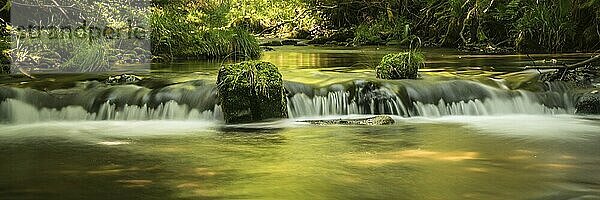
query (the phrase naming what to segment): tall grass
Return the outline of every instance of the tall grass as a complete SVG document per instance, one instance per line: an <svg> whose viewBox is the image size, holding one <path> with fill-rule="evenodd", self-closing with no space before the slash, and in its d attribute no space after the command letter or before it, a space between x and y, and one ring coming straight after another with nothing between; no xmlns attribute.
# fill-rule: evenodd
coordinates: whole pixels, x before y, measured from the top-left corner
<svg viewBox="0 0 600 200"><path fill-rule="evenodd" d="M209 12L200 10L181 10L181 8L163 7L165 8L154 8L150 18L151 25L153 30L151 35L153 55L168 59L175 59L179 58L190 59L205 59L228 58L240 59L245 58L256 58L260 56L260 49L255 38L245 30L237 28L218 27L224 23L219 17L209 14L212 12L222 13L222 7L217 7L217 11L213 11Z"/></svg>
<svg viewBox="0 0 600 200"><path fill-rule="evenodd" d="M552 1L549 2L543 1L538 4L533 4L529 5L529 12L525 13L523 17L516 22L516 27L517 33L515 41L516 48L526 51L533 51L544 50L552 52L558 52L562 51L570 45L572 45L576 30L576 23L574 23L570 12L572 8L571 3L568 1L562 0L557 3Z"/></svg>

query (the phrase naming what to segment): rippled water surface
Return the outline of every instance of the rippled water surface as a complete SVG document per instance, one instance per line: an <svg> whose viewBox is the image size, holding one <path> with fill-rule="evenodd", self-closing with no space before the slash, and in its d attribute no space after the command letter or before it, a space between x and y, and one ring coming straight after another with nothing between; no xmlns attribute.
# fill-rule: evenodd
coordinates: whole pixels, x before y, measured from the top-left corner
<svg viewBox="0 0 600 200"><path fill-rule="evenodd" d="M576 95L566 85L537 85L532 83L538 72L522 70L522 66L532 64L526 55L485 56L435 49L427 50L428 63L419 80L385 81L374 79L373 67L382 56L398 49L369 47L360 49L300 47L282 47L273 52L265 52L262 59L272 62L279 67L286 82L291 119L239 125L224 125L221 119L220 107L215 105L214 80L221 61L156 64L143 77L148 81L136 86L109 86L96 81L105 74L63 75L41 75L37 81L2 78L0 91L0 199L600 199L600 117L574 115L573 105ZM383 126L319 126L301 122L306 119L364 118L374 114L392 115L396 124ZM587 56L582 54L531 55L538 60L558 56L566 62Z"/></svg>

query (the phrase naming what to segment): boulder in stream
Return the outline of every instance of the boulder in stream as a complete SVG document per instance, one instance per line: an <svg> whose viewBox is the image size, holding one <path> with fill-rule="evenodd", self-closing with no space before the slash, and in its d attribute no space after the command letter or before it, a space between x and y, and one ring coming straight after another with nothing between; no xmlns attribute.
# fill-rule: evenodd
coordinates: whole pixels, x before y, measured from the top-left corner
<svg viewBox="0 0 600 200"><path fill-rule="evenodd" d="M257 61L247 61L242 63L226 65L220 69L217 80L219 102L223 111L224 116L226 123L244 123L257 121L274 118L287 118L287 104L286 95L281 74L276 66L269 62Z"/></svg>
<svg viewBox="0 0 600 200"><path fill-rule="evenodd" d="M592 114L596 115L600 114L600 93L596 90L589 93L584 94L583 96L578 99L576 106L576 113L579 114Z"/></svg>
<svg viewBox="0 0 600 200"><path fill-rule="evenodd" d="M407 51L409 52L404 52L392 54L389 54L383 57L380 63L376 68L376 74L377 78L386 79L416 79L418 75L419 68L424 67L425 63L424 55L420 52L416 51Z"/></svg>

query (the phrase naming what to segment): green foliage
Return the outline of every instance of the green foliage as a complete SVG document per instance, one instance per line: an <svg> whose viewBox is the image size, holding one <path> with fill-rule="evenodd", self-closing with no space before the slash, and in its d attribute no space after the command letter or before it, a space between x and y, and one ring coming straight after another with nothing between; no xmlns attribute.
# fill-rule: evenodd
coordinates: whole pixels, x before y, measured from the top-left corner
<svg viewBox="0 0 600 200"><path fill-rule="evenodd" d="M268 62L256 61L247 61L242 63L227 65L223 66L220 70L217 80L219 100L227 123L239 123L250 122L273 118L283 118L287 117L287 104L282 77L276 66Z"/></svg>
<svg viewBox="0 0 600 200"><path fill-rule="evenodd" d="M523 17L516 21L518 34L515 43L518 48L522 50L529 51L546 50L552 52L558 52L563 50L570 44L575 34L575 24L570 14L571 6L570 2L563 1L565 0L557 2L552 1L546 2L542 2L538 4L530 5L529 12L525 13Z"/></svg>
<svg viewBox="0 0 600 200"><path fill-rule="evenodd" d="M375 1L335 0L307 0L308 4L319 9L317 13L318 17L324 20L319 24L327 29L340 29L346 27L356 27L356 43L363 44L382 43L393 39L386 38L384 33L389 31L398 35L403 32L399 27L403 24L409 24L411 28L410 34L414 34L413 38L417 37L423 39L425 45L435 46L456 47L474 45L516 47L519 51L530 52L553 52L579 50L593 50L600 47L600 0L558 0L554 1L514 0L411 0L401 1L389 0Z"/></svg>
<svg viewBox="0 0 600 200"><path fill-rule="evenodd" d="M153 9L150 19L152 30L151 38L153 54L165 58L191 58L202 59L225 58L256 58L260 56L260 49L255 38L246 31L238 28L228 28L220 27L227 23L225 17L227 5L216 5L197 3L192 2L185 2L180 5L170 4L162 8L157 7Z"/></svg>
<svg viewBox="0 0 600 200"><path fill-rule="evenodd" d="M376 68L377 78L386 79L414 79L418 77L418 69L425 66L425 59L424 54L418 51L413 50L411 51L393 54L389 54L383 57L380 63Z"/></svg>
<svg viewBox="0 0 600 200"><path fill-rule="evenodd" d="M409 39L410 25L402 18L397 18L391 22L386 18L381 18L374 22L361 24L356 28L355 33L354 44L364 44L369 45L384 44L388 41L394 40L395 41L404 41Z"/></svg>
<svg viewBox="0 0 600 200"><path fill-rule="evenodd" d="M60 70L64 72L86 72L105 71L109 70L111 66L110 66L108 57L109 53L108 52L110 48L110 43L106 42L91 42L82 41L75 43L73 43L78 45L73 45L74 49L72 50L73 54L72 57L60 66Z"/></svg>
<svg viewBox="0 0 600 200"><path fill-rule="evenodd" d="M227 17L232 25L246 27L251 31L257 33L261 32L268 27L274 27L285 21L289 21L289 23L284 24L276 30L272 30L276 33L287 34L294 30L307 30L315 25L316 19L308 14L311 14L308 5L302 0L229 0L231 7Z"/></svg>

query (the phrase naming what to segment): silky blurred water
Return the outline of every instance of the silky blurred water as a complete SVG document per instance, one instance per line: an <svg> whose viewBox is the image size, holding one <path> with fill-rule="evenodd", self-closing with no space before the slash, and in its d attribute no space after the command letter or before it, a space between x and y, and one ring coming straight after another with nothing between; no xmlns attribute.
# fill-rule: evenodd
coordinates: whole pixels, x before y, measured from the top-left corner
<svg viewBox="0 0 600 200"><path fill-rule="evenodd" d="M348 126L316 126L286 120L262 124L227 126L214 122L145 121L131 122L53 122L25 125L2 125L0 137L0 198L5 199L555 199L600 198L600 137L598 133L600 121L569 116L520 116L418 118L410 119L396 118L396 125L372 127Z"/></svg>
<svg viewBox="0 0 600 200"><path fill-rule="evenodd" d="M180 62L154 65L140 86L107 86L92 81L107 74L58 75L54 74L40 75L38 80L1 77L0 83L15 99L4 99L2 113L14 120L0 123L0 199L412 199L600 199L600 119L596 116L574 116L571 105L568 93L533 93L539 86L531 84L538 72L521 70L532 61L525 55L467 55L451 50L426 49L427 67L421 70L421 80L411 81L383 82L377 97L387 101L387 94L397 87L410 89L410 102L405 105L415 107L416 115L397 105L383 110L392 110L396 124L383 126L318 126L300 122L304 119L328 119L369 117L373 115L338 115L366 113L358 104L335 104L338 100L347 103L340 95L316 97L299 93L309 87L308 93L330 92L348 82L353 87L375 78L373 67L382 56L399 49L371 47L357 49L349 48L282 47L273 52L264 52L262 59L277 64L287 83L288 90L297 89L298 97L288 97L299 107L291 112L297 118L242 125L225 125L219 119L212 86L206 84L214 81L219 66L228 61L194 62ZM129 96L132 92L143 94L156 94L166 102L147 100L155 105L125 105L119 108L104 99L140 101ZM84 97L71 101L91 107L65 105L47 100L61 100L61 94L74 91ZM586 56L582 54L532 55L536 59L558 57L567 62ZM487 98L460 102L463 93ZM340 109L324 112L333 105L341 105ZM438 100L439 98L458 99L454 102ZM45 108L46 104L64 109ZM99 113L88 113L92 106ZM392 103L401 101L393 95ZM329 106L320 102L335 102Z"/></svg>

